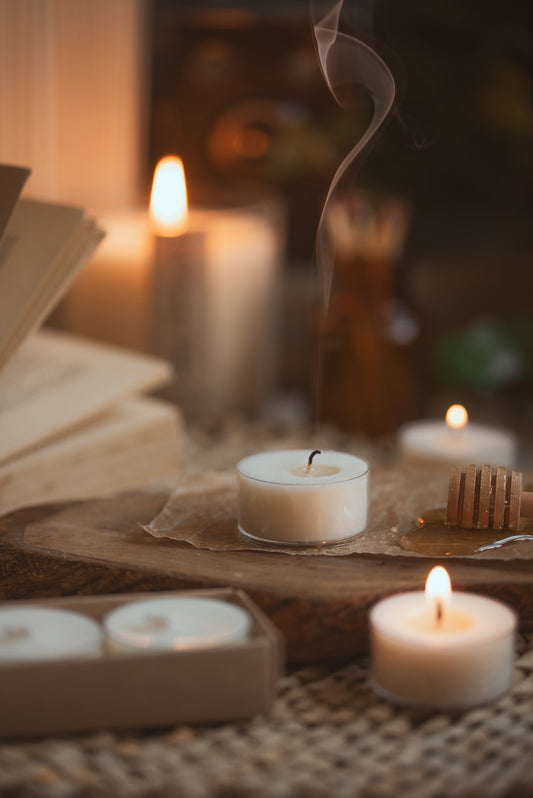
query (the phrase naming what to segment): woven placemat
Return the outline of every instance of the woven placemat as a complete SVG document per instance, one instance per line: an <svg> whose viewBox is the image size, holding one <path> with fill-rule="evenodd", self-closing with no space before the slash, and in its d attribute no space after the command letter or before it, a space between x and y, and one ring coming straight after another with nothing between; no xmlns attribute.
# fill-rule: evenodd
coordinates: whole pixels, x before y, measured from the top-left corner
<svg viewBox="0 0 533 798"><path fill-rule="evenodd" d="M390 798L470 798L474 796L516 798L533 795L533 635L518 637L514 685L506 696L494 704L452 716L441 713L419 713L395 707L373 694L368 682L368 662L361 660L334 671L316 667L300 670L282 679L273 715L244 722L202 727L183 726L150 734L104 732L87 736L0 745L0 795L55 798L119 796L210 798Z"/></svg>

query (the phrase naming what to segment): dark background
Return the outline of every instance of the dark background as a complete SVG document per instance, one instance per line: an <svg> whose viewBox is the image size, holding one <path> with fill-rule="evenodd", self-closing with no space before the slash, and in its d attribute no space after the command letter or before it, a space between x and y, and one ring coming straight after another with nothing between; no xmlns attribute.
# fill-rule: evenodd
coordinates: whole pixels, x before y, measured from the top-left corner
<svg viewBox="0 0 533 798"><path fill-rule="evenodd" d="M533 5L522 0L500 3L475 0L404 0L374 5L374 44L392 69L398 85L397 107L362 164L347 178L372 194L401 196L411 203L413 214L409 237L395 279L395 291L418 324L419 334L409 353L418 379L422 412L428 412L451 394L479 404L486 414L531 418L533 246ZM351 110L340 110L323 82L315 54L307 2L213 3L155 0L151 7L153 36L151 110L147 185L158 158L172 151L184 159L191 202L201 204L230 202L259 193L282 195L288 206L288 272L313 259L316 226L327 188L336 167L365 126L371 105L363 91ZM369 41L370 33L360 13L361 4L347 4L344 29ZM283 378L290 389L293 377L286 370Z"/></svg>

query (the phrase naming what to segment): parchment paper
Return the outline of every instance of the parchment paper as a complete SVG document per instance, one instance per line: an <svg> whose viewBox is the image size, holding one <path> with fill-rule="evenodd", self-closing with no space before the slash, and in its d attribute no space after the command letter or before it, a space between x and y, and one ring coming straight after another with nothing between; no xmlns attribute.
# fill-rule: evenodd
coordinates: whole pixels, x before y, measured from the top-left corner
<svg viewBox="0 0 533 798"><path fill-rule="evenodd" d="M367 530L359 535L343 543L324 547L296 547L264 545L250 541L241 535L237 526L237 490L235 472L226 470L186 474L171 496L163 509L144 529L153 536L169 538L187 542L199 549L224 550L254 550L277 551L287 555L340 556L355 554L420 557L425 555L402 549L397 542L415 519L424 511L446 506L448 486L448 469L430 469L426 466L396 463L392 465L371 466L369 482L369 514ZM533 559L533 542L505 546L468 556L477 559Z"/></svg>

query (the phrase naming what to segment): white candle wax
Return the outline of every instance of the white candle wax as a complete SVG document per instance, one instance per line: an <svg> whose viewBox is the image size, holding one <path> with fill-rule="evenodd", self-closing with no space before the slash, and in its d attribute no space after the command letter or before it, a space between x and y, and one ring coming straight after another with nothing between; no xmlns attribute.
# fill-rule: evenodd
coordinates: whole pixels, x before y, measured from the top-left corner
<svg viewBox="0 0 533 798"><path fill-rule="evenodd" d="M112 211L96 213L99 223L106 232L106 236L84 268L65 297L61 311L61 320L70 331L120 346L146 351L149 347L150 283L154 244L146 210L132 208L125 208Z"/></svg>
<svg viewBox="0 0 533 798"><path fill-rule="evenodd" d="M444 606L441 621L437 620L434 608L422 590L391 597L378 603L370 612L372 667L372 679L376 691L395 703L426 708L456 710L487 703L501 696L510 686L513 669L514 638L516 626L516 616L509 608L494 600L472 594L454 592Z"/></svg>
<svg viewBox="0 0 533 798"><path fill-rule="evenodd" d="M242 207L188 210L185 176L181 160L174 155L160 160L155 172L151 200L151 212L157 237L154 270L154 340L157 353L173 361L180 378L175 384L175 396L187 414L221 417L229 411L255 409L266 402L274 384L277 354L278 286L285 236L282 209L277 202L254 203Z"/></svg>
<svg viewBox="0 0 533 798"><path fill-rule="evenodd" d="M33 606L31 607L7 607L0 609L0 661L6 662L36 660L47 660L59 658L97 656L101 649L101 631L99 626L92 618L70 611Z"/></svg>
<svg viewBox="0 0 533 798"><path fill-rule="evenodd" d="M203 371L204 386L199 400L210 415L220 415L232 410L253 410L263 405L270 397L275 383L278 353L279 301L280 275L285 239L282 213L276 206L266 203L232 210L204 211L191 212L190 228L203 230L205 235L205 298Z"/></svg>
<svg viewBox="0 0 533 798"><path fill-rule="evenodd" d="M367 522L368 488L368 464L361 459L346 453L326 451L316 455L308 469L309 450L283 450L252 455L240 461L237 466L239 499L239 529L246 536L266 542L303 545L320 545L348 539L363 531Z"/></svg>
<svg viewBox="0 0 533 798"><path fill-rule="evenodd" d="M455 429L449 427L444 421L432 420L424 420L403 426L399 432L399 454L406 460L431 462L448 466L475 463L514 468L517 458L515 437L511 432L494 427L470 422L463 428Z"/></svg>
<svg viewBox="0 0 533 798"><path fill-rule="evenodd" d="M191 210L180 234L174 237L158 238L154 273L156 306L154 329L157 352L173 362L180 377L175 386L177 399L189 414L221 417L229 411L255 409L270 397L275 375L278 305L278 289L282 239L279 231L261 206L239 209Z"/></svg>
<svg viewBox="0 0 533 798"><path fill-rule="evenodd" d="M249 632L251 623L249 614L243 609L230 603L219 600L195 597L178 597L174 598L157 598L129 603L109 613L105 618L103 624L110 650L120 652L142 649L155 650L184 650L218 646L238 642L246 638Z"/></svg>

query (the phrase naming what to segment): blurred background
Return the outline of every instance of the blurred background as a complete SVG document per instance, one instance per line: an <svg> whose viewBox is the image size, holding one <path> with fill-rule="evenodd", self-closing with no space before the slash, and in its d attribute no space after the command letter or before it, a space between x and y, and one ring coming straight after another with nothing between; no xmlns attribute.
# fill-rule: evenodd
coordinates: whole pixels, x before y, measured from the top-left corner
<svg viewBox="0 0 533 798"><path fill-rule="evenodd" d="M47 323L85 335L174 358L178 376L172 395L193 420L239 415L322 420L371 436L387 435L407 420L442 414L451 402L465 403L473 419L509 426L531 445L533 422L533 224L533 8L527 0L498 3L485 0L408 0L374 5L375 48L389 64L398 85L397 106L365 157L347 172L335 197L327 230L335 244L336 260L331 300L326 310L314 251L317 226L332 175L368 123L373 108L364 86L350 86L350 107L339 108L326 87L316 57L308 4L300 0L215 2L176 0L0 0L0 49L4 64L0 77L0 159L33 167L30 189L35 195L85 205L108 225L109 241L83 272ZM171 153L183 158L190 208L210 210L182 242L154 241L147 214L152 179L158 160ZM346 32L369 37L369 29L359 4L346 1ZM199 286L205 294L189 322L184 308ZM174 346L196 323L198 330L184 348ZM161 298L176 294L181 302L161 304Z"/></svg>

